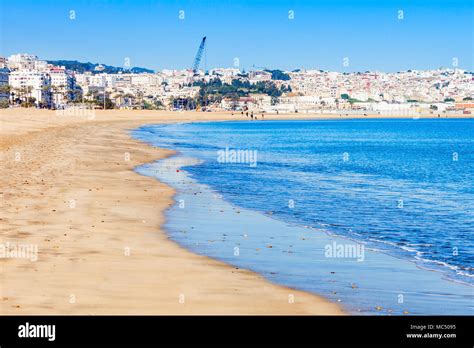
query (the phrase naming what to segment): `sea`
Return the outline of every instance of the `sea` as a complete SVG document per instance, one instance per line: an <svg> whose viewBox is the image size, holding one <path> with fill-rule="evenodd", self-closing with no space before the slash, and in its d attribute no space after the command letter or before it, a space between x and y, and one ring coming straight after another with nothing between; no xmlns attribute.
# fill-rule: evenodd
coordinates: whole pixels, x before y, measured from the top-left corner
<svg viewBox="0 0 474 348"><path fill-rule="evenodd" d="M135 168L138 173L155 177L176 189L175 203L167 212L166 231L173 240L194 252L257 272L270 281L294 289L312 292L339 303L348 313L389 315L430 314L474 315L474 119L402 119L258 121L203 122L147 125L131 131L133 136L154 146L176 150L175 156Z"/></svg>

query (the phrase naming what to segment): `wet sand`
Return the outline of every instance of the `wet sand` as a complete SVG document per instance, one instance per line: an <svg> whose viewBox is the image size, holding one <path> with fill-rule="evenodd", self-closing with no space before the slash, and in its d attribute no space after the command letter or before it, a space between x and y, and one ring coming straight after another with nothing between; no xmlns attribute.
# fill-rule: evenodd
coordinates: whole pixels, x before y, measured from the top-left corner
<svg viewBox="0 0 474 348"><path fill-rule="evenodd" d="M37 262L22 258L0 258L0 314L343 314L339 306L321 297L272 284L257 274L191 253L170 240L162 228L165 210L172 202L174 191L164 184L133 172L135 166L171 155L170 151L151 147L130 138L128 130L149 123L231 119L231 115L208 113L172 113L129 111L96 111L93 117L81 115L73 116L58 115L52 111L12 109L0 111L0 157L2 165L0 243L38 245ZM294 295L294 302L288 300L290 295Z"/></svg>
<svg viewBox="0 0 474 348"><path fill-rule="evenodd" d="M121 110L95 111L91 114L66 115L52 111L31 109L8 109L0 111L0 159L2 166L0 189L0 243L38 245L38 258L36 262L20 258L0 258L0 314L307 314L344 314L340 306L321 297L270 283L259 275L191 252L171 241L163 230L164 212L173 202L174 189L156 180L133 172L136 166L171 155L172 151L154 148L132 139L128 134L130 130L145 124L156 123L249 119L239 114ZM266 115L265 119L338 119L355 118L335 115L300 115ZM375 115L356 118L381 117ZM291 294L294 302L288 301Z"/></svg>

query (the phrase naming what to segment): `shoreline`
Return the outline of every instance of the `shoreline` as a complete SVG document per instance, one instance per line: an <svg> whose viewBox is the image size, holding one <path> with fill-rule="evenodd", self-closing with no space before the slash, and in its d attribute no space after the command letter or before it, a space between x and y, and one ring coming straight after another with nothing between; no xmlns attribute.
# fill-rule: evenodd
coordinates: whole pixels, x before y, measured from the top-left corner
<svg viewBox="0 0 474 348"><path fill-rule="evenodd" d="M159 181L136 173L133 168L172 155L174 151L156 148L130 137L129 131L143 125L156 123L246 120L245 116L220 113L166 112L127 110L95 111L94 120L82 116L58 116L54 111L25 109L0 110L0 150L5 173L1 188L4 204L2 208L2 240L37 244L39 249L38 262L31 263L21 259L0 259L0 313L5 315L28 314L282 314L345 314L340 306L320 296L274 284L257 274L191 252L170 240L163 228L165 211L173 202L173 189ZM266 119L341 119L341 116L299 115L266 115ZM294 295L295 303L288 304L288 294ZM359 118L384 118L379 115ZM128 256L124 256L124 248L128 248ZM14 160L19 152L21 161ZM75 208L69 207L73 200Z"/></svg>
<svg viewBox="0 0 474 348"><path fill-rule="evenodd" d="M168 156L172 151L155 148L131 138L127 131L147 123L179 122L177 115L163 117L153 116L130 120L111 114L99 121L66 119L42 112L5 110L0 113L2 139L0 146L3 165L2 196L2 242L33 244L38 246L38 262L17 258L0 258L0 314L6 315L45 314L180 314L203 315L209 314L244 315L300 314L305 315L320 314L339 315L344 313L338 305L318 296L273 284L254 272L235 268L222 262L192 253L171 241L161 227L164 222L164 211L172 202L172 189L159 181L134 173L134 167ZM207 120L217 120L223 117L218 115L204 115ZM197 115L183 117L188 120L201 118ZM288 301L289 293L295 297L294 304ZM124 160L125 153L129 153L129 160ZM21 160L14 160L19 152Z"/></svg>
<svg viewBox="0 0 474 348"><path fill-rule="evenodd" d="M287 268L273 268L260 265L268 263L270 259L262 259L251 250L264 250L265 240L274 236L304 235L307 244L310 239L316 256L324 253L324 246L332 243L341 244L358 241L349 237L335 234L328 230L320 229L314 236L311 232L319 229L286 222L273 216L266 216L260 211L244 207L226 199L217 191L189 176L186 170L181 168L197 164L200 160L189 153L178 151L176 154L166 159L140 166L135 171L166 183L176 190L175 205L166 210L167 221L165 228L172 239L190 251L202 255L236 266L254 271L275 283L319 295L341 304L348 314L425 315L443 315L448 309L437 312L433 303L426 307L430 297L436 298L441 294L449 294L453 302L447 301L442 305L459 315L466 314L465 301L473 285L449 278L445 271L425 267L411 259L394 255L388 251L370 247L366 247L366 262L362 264L347 262L343 260L333 263L318 259L308 265L310 270L325 269L326 272L307 272L308 281L299 282L297 278L292 279ZM245 260L232 256L230 251L237 244L247 256ZM148 137L138 129L134 131L135 138L153 144L153 137ZM392 300L401 294L410 294L410 301L405 305ZM393 281L384 281L382 286L379 281L396 270ZM249 232L251 239L242 239L242 228ZM249 226L260 231L274 231L270 233L252 233ZM179 209L176 202L181 201L186 202L184 209ZM281 256L280 262L284 262L288 266L290 261ZM276 240L272 250L278 252L279 247ZM326 284L311 286L309 282ZM424 285L413 286L421 280ZM225 232L224 240L220 240L223 232ZM376 297L366 296L372 292ZM231 226L240 226L237 230ZM328 270L334 271L328 276ZM351 276L340 276L345 273ZM175 171L179 169L179 176ZM397 293L392 290L399 289Z"/></svg>

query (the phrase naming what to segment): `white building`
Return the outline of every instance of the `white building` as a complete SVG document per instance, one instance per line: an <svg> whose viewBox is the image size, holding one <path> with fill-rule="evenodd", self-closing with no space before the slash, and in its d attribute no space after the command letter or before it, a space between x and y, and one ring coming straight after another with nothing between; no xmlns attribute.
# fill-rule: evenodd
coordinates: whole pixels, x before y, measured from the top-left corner
<svg viewBox="0 0 474 348"><path fill-rule="evenodd" d="M37 56L28 54L17 54L15 55L11 55L8 59L8 67L12 70L34 70L41 66L45 66L46 62L42 61L39 61Z"/></svg>
<svg viewBox="0 0 474 348"><path fill-rule="evenodd" d="M362 101L367 101L369 97L367 92L363 91L356 91L350 96L353 98Z"/></svg>
<svg viewBox="0 0 474 348"><path fill-rule="evenodd" d="M212 75L218 76L224 79L224 80L231 79L239 74L240 74L240 70L236 68L218 68L210 70L209 74Z"/></svg>
<svg viewBox="0 0 474 348"><path fill-rule="evenodd" d="M131 85L144 87L161 85L162 81L163 83L163 78L155 74L152 74L145 73L141 74L132 74L130 75L130 79Z"/></svg>
<svg viewBox="0 0 474 348"><path fill-rule="evenodd" d="M96 75L90 75L89 78L89 86L98 87L106 87L106 74L98 74Z"/></svg>
<svg viewBox="0 0 474 348"><path fill-rule="evenodd" d="M258 82L262 82L271 81L272 77L272 74L269 72L257 70L258 71L253 71L249 72L249 82L252 84L254 84Z"/></svg>
<svg viewBox="0 0 474 348"><path fill-rule="evenodd" d="M34 103L38 106L51 107L51 79L49 74L33 70L12 71L9 76L9 84L12 90L14 100L28 101L30 98L34 98Z"/></svg>
<svg viewBox="0 0 474 348"><path fill-rule="evenodd" d="M59 67L50 65L49 69L49 73L51 80L52 104L57 108L64 108L67 104L72 98L72 90L75 88L74 77L68 73L64 67Z"/></svg>

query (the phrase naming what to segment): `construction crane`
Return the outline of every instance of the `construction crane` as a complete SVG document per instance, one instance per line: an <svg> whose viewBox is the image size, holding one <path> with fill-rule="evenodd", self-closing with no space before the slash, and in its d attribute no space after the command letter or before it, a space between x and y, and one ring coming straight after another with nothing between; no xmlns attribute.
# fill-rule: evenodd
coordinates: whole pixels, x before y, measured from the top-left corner
<svg viewBox="0 0 474 348"><path fill-rule="evenodd" d="M199 70L199 67L203 52L205 47L206 37L205 35L202 40L199 47L196 55L194 61L192 69L194 73L194 74L198 74Z"/></svg>

